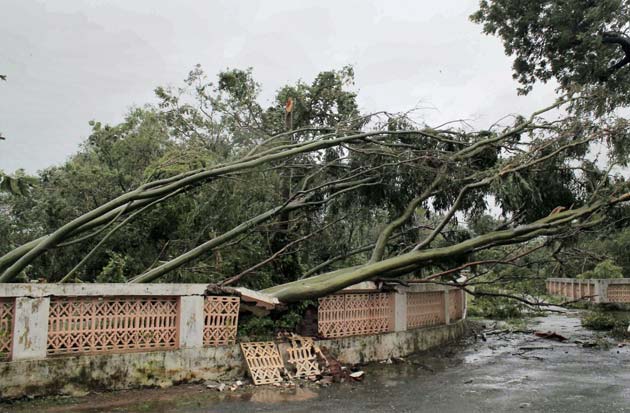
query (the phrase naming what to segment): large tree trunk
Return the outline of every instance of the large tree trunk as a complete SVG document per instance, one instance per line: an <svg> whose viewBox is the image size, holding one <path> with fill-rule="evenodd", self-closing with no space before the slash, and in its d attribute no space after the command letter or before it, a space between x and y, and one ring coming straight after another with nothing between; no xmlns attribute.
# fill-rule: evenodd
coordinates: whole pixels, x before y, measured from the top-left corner
<svg viewBox="0 0 630 413"><path fill-rule="evenodd" d="M416 270L429 263L457 256L477 250L501 244L524 242L536 237L555 234L568 228L580 228L592 226L600 223L601 219L593 219L593 214L606 207L630 199L630 193L614 199L606 203L599 202L589 206L553 214L532 223L511 229L491 232L450 246L423 250L416 250L377 262L371 262L365 265L342 269L262 290L262 292L278 298L282 302L290 303L306 299L312 299L332 293L354 284L376 277L392 277Z"/></svg>

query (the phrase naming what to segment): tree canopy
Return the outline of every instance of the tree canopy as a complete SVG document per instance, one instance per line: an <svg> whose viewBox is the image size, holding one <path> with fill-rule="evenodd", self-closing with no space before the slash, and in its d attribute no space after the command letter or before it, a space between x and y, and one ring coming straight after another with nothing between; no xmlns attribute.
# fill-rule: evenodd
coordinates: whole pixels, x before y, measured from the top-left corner
<svg viewBox="0 0 630 413"><path fill-rule="evenodd" d="M628 96L630 80L630 38L627 33L630 28L630 2L623 0L556 1L546 0L520 1L516 0L481 0L479 10L471 16L472 20L483 25L483 31L487 34L497 35L503 42L507 55L514 56L513 76L521 84L520 93L528 93L537 81L546 82L554 78L565 92L587 91L592 99L590 108L596 107L600 114L620 105L627 106L630 102Z"/></svg>

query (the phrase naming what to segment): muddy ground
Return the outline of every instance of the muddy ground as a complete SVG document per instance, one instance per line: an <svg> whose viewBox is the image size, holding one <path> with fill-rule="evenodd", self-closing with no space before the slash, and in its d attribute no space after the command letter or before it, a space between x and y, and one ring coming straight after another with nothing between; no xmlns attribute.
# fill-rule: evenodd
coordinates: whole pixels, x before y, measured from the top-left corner
<svg viewBox="0 0 630 413"><path fill-rule="evenodd" d="M309 383L292 389L246 386L234 392L210 390L201 385L184 385L166 389L153 389L93 394L79 398L51 398L0 405L0 412L134 412L176 413L239 412L377 412L505 412L511 411L546 412L630 412L630 347L619 347L614 342L607 346L593 333L582 328L577 312L532 319L525 329L552 330L568 337L568 342L562 343L536 337L531 332L501 333L504 327L486 321L485 342L480 334L449 347L408 357L405 361L389 364L377 363L362 367L366 373L364 381L320 387Z"/></svg>

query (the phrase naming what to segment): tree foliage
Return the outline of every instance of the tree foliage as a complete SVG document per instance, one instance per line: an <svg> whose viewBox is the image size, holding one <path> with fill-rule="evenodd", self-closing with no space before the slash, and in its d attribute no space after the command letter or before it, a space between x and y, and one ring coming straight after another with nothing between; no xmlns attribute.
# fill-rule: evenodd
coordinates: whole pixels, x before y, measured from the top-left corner
<svg viewBox="0 0 630 413"><path fill-rule="evenodd" d="M503 42L506 54L514 56L513 77L521 84L520 93L528 93L537 81L546 82L554 78L565 92L587 91L601 114L619 105L626 106L630 103L628 96L630 76L630 40L627 33L630 28L630 2L623 0L556 1L546 0L520 1L516 0L481 0L479 10L471 16L472 20L483 25L483 31L487 34L497 35Z"/></svg>

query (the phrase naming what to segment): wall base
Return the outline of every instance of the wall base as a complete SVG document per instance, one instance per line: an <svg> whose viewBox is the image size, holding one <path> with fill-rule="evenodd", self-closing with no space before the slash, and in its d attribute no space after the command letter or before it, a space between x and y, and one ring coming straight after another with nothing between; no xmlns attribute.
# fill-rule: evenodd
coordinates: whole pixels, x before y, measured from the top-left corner
<svg viewBox="0 0 630 413"><path fill-rule="evenodd" d="M52 357L39 360L25 360L0 363L0 399L59 394L78 394L90 390L117 390L144 387L165 387L179 383L209 380L232 380L245 375L244 362L238 344L216 348L184 349L170 351ZM318 341L318 345L326 347L341 363L354 364L381 360L393 357L403 357L413 353L448 343L464 335L466 331L466 321L462 320L453 324L370 336L351 337ZM286 344L281 344L280 348L283 354Z"/></svg>
<svg viewBox="0 0 630 413"><path fill-rule="evenodd" d="M404 357L416 352L422 351L452 342L465 335L468 326L465 319L452 324L418 329L367 336L360 336L318 341L318 345L327 347L340 362L346 364L360 364L375 361L383 360L394 357Z"/></svg>

